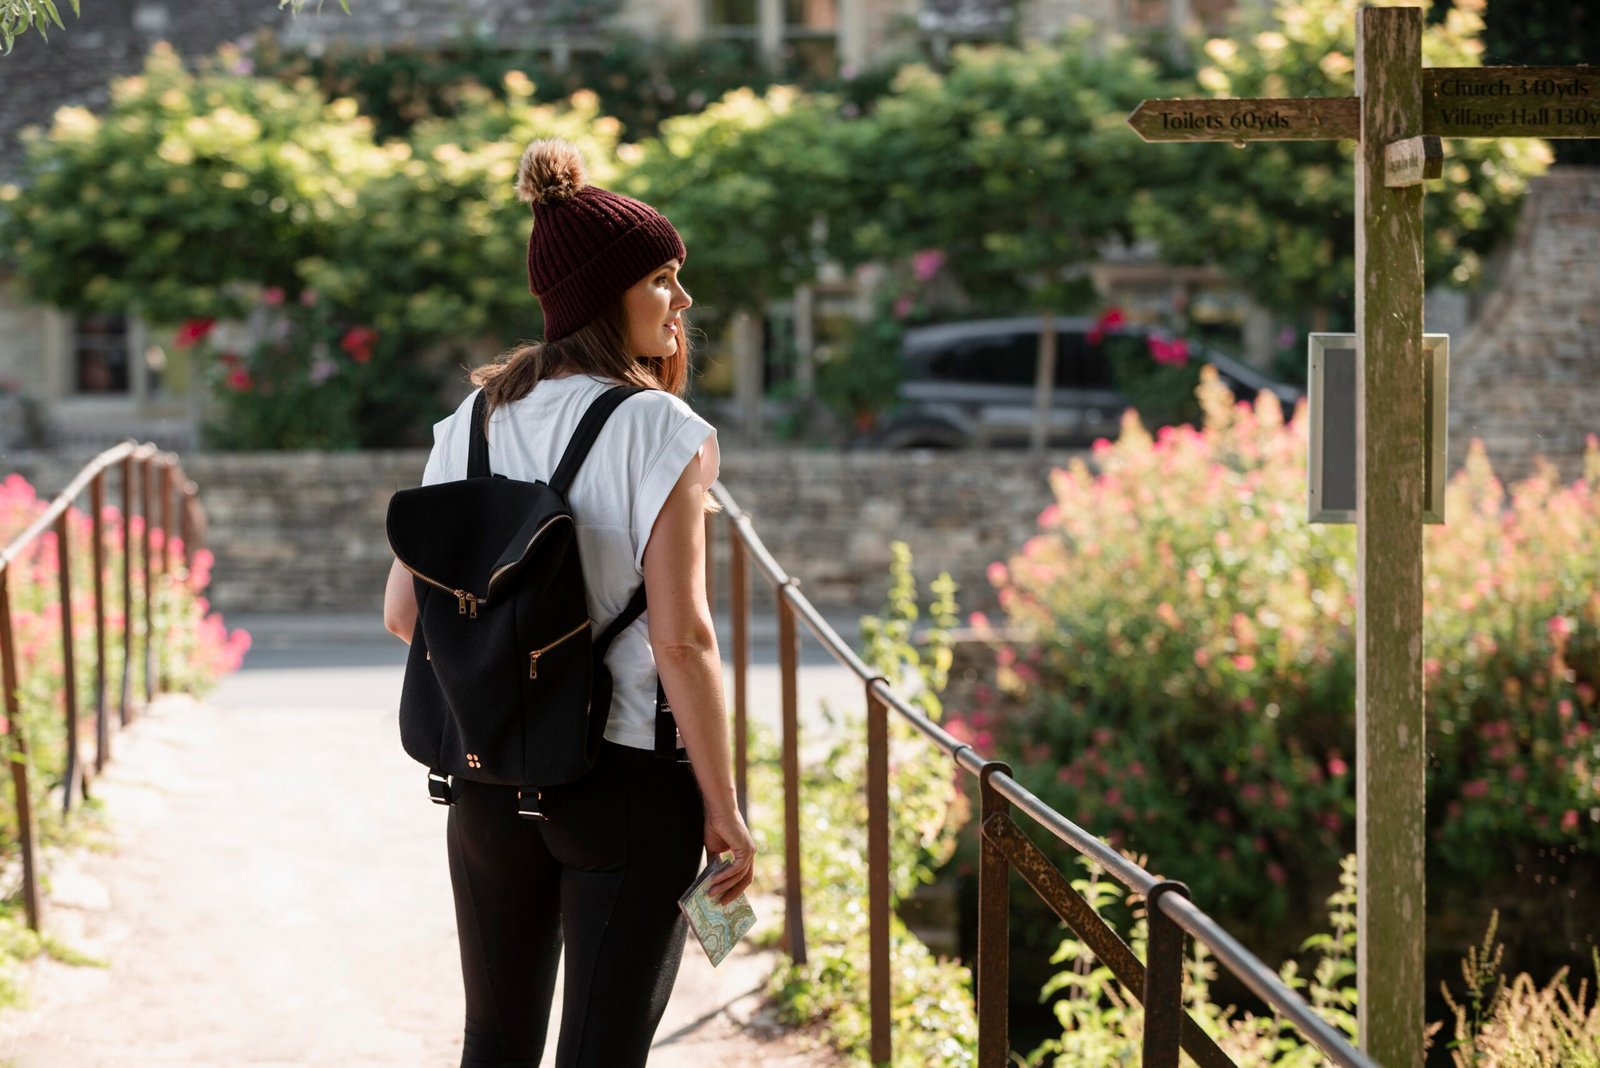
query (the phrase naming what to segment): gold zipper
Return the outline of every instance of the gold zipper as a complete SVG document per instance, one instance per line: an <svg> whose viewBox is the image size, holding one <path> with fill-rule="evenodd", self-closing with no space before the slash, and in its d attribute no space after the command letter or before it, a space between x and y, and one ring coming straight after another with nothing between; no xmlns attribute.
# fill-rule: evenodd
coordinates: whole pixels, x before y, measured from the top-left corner
<svg viewBox="0 0 1600 1068"><path fill-rule="evenodd" d="M400 561L402 567L420 580L458 599L458 614L468 616L476 620L479 606L488 604L489 599L487 595L480 597L464 590L449 587L423 574L407 565L404 561ZM499 568L490 576L489 586L490 590L501 574L521 561L534 544L552 524L570 517L558 515L547 521L534 533L524 551L517 559Z"/></svg>
<svg viewBox="0 0 1600 1068"><path fill-rule="evenodd" d="M529 655L530 670L529 679L537 679L538 660L544 654L579 634L591 626L591 620L585 619L583 623L554 641L539 649L531 651Z"/></svg>
<svg viewBox="0 0 1600 1068"><path fill-rule="evenodd" d="M467 615L471 618L476 618L478 606L487 603L487 597L481 598L464 590L451 588L417 571L400 560L401 565L416 578L458 599L458 614Z"/></svg>
<svg viewBox="0 0 1600 1068"><path fill-rule="evenodd" d="M521 562L535 543L552 524L571 517L561 515L557 515L548 520L535 531L524 551L519 557L497 569L491 575L488 582L488 587L491 591L496 581L505 571Z"/></svg>

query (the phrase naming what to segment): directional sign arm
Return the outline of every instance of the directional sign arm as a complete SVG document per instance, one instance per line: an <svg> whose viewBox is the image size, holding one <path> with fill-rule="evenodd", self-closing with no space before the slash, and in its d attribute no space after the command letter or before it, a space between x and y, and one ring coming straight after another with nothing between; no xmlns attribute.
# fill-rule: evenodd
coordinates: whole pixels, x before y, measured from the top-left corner
<svg viewBox="0 0 1600 1068"><path fill-rule="evenodd" d="M1144 100L1126 121L1146 142L1335 140L1358 138L1360 129L1359 100L1351 98L1260 99L1170 99Z"/></svg>
<svg viewBox="0 0 1600 1068"><path fill-rule="evenodd" d="M1557 67L1506 67L1428 68L1424 70L1424 133L1445 137L1491 137L1600 138L1600 68L1587 66Z"/></svg>

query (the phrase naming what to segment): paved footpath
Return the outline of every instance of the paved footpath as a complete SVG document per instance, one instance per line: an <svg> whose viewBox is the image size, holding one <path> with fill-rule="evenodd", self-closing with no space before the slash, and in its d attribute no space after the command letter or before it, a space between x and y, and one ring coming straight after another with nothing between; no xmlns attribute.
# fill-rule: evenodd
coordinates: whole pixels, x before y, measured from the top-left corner
<svg viewBox="0 0 1600 1068"><path fill-rule="evenodd" d="M445 811L426 801L424 773L398 747L393 717L400 676L395 648L371 645L294 651L261 648L207 703L167 698L119 739L115 760L96 790L105 803L111 848L56 860L46 928L72 948L108 962L104 969L38 961L28 969L29 1006L0 1013L0 1062L18 1068L97 1068L101 1066L446 1066L458 1064L462 998L443 837ZM790 1068L839 1064L812 1039L776 1030L758 997L773 956L743 949L713 971L693 939L650 1060L652 1068L710 1068L751 1063ZM756 898L768 924L777 903ZM852 692L847 678L831 680L843 694Z"/></svg>

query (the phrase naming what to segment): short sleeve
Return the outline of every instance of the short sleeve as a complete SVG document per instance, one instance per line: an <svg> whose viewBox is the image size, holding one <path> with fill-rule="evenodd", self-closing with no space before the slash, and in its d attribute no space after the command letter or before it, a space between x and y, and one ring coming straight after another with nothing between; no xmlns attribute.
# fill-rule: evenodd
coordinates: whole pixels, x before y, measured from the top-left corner
<svg viewBox="0 0 1600 1068"><path fill-rule="evenodd" d="M635 495L632 527L635 541L634 550L634 565L642 570L644 552L656 519L667 498L690 460L705 446L704 459L710 461L709 472L714 478L720 462L715 429L703 419L685 408L677 414L678 420L648 465Z"/></svg>
<svg viewBox="0 0 1600 1068"><path fill-rule="evenodd" d="M425 486L462 479L465 475L456 460L465 453L465 443L457 444L456 424L460 422L461 408L433 426L434 443L423 473L421 485Z"/></svg>

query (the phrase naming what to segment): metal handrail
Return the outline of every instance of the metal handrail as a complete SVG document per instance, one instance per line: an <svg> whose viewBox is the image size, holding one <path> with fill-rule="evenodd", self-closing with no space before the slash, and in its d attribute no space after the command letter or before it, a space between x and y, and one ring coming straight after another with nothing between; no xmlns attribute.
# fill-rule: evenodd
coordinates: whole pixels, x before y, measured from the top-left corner
<svg viewBox="0 0 1600 1068"><path fill-rule="evenodd" d="M744 574L749 560L773 588L778 609L783 731L782 747L786 851L784 948L797 964L805 961L803 902L798 855L798 727L796 710L797 616L825 650L861 680L868 711L867 764L871 1060L881 1065L891 1058L889 939L887 712L891 709L980 783L981 847L977 976L980 1068L1002 1068L1010 1062L1007 984L1009 965L1009 872L1015 869L1145 1006L1143 1063L1154 1068L1177 1068L1180 1048L1205 1068L1233 1064L1182 1009L1183 941L1185 933L1205 945L1232 974L1297 1027L1321 1052L1343 1068L1377 1068L1376 1063L1353 1045L1225 929L1190 900L1184 885L1153 875L1046 804L1012 777L1009 765L985 758L916 709L840 637L764 545L749 517L719 481L710 489L730 530L730 601L734 638L736 784L742 810L747 796L747 629L749 605ZM1149 935L1146 966L1071 888L1069 881L1010 818L1013 809L1106 871L1110 876L1145 899ZM712 588L714 516L707 516L707 588Z"/></svg>
<svg viewBox="0 0 1600 1068"><path fill-rule="evenodd" d="M125 727L135 715L132 688L135 634L142 622L145 703L166 680L158 679L156 647L164 638L155 618L155 583L173 580L172 545L174 494L178 495L177 531L183 543L183 571L188 571L198 534L203 536L204 522L196 485L184 475L179 458L152 445L127 441L107 449L85 464L35 519L0 551L0 704L7 720L1 733L10 737L13 753L10 763L22 859L24 904L30 928L41 928L41 905L37 873L37 837L29 784L29 746L20 721L20 675L15 649L10 579L11 565L48 532L55 530L63 673L63 710L67 750L62 805L69 814L77 797L90 798L91 774L81 754L72 596L71 516L81 494L89 492L95 628L95 749L93 775L101 774L112 753L108 693L105 484L107 471L120 466L122 555L121 584L123 674L118 700L117 719ZM142 605L134 604L135 555L139 558ZM142 518L142 533L136 544L131 525L136 511ZM152 552L152 532L161 531L161 550Z"/></svg>

